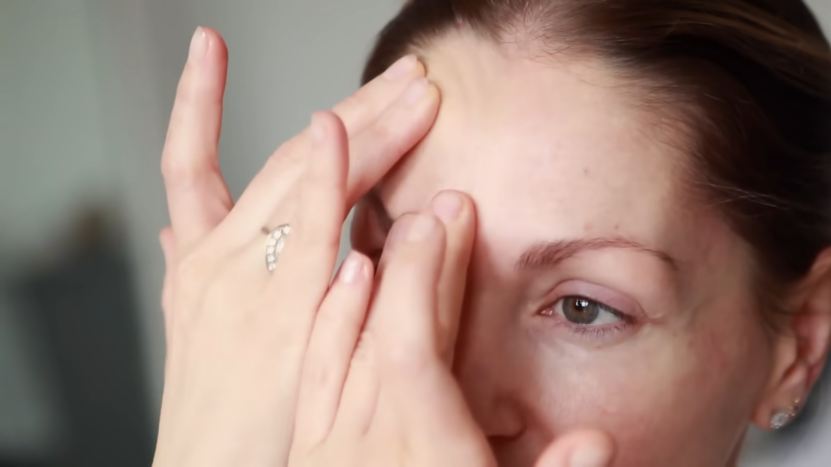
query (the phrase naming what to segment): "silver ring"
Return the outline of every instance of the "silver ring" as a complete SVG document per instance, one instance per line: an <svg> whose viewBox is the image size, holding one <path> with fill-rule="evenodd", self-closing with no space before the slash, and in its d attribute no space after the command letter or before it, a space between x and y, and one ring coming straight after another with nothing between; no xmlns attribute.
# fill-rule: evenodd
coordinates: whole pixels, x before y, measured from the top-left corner
<svg viewBox="0 0 831 467"><path fill-rule="evenodd" d="M291 228L289 224L283 224L270 231L264 227L263 231L268 233L266 240L266 267L269 272L273 272L276 268L278 258L284 247L285 239L291 232Z"/></svg>

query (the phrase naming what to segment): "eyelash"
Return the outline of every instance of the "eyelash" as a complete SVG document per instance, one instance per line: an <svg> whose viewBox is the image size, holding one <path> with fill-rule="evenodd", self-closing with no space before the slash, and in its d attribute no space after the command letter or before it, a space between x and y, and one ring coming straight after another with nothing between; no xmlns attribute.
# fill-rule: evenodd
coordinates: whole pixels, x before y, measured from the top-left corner
<svg viewBox="0 0 831 467"><path fill-rule="evenodd" d="M636 324L636 320L631 316L601 302L585 296L575 295L568 295L557 299L553 304L548 306L537 313L544 318L555 318L556 322L550 324L557 327L564 327L570 332L582 338L597 340L601 340L607 338L624 331L630 328ZM572 323L566 318L558 313L556 308L560 303L567 299L577 299L584 300L601 307L603 311L610 313L619 319L620 321L611 325L594 326L590 325Z"/></svg>
<svg viewBox="0 0 831 467"><path fill-rule="evenodd" d="M602 340L623 332L637 324L635 319L631 316L601 302L585 296L579 295L570 295L561 297L551 305L538 312L538 315L547 318L560 316L554 308L562 301L571 298L581 299L600 306L603 310L612 314L619 319L619 322L609 325L594 326L590 325L582 325L570 322L564 316L549 325L560 327L566 327L568 331L584 339L597 340ZM376 270L383 252L383 248L375 248L366 253L373 264Z"/></svg>

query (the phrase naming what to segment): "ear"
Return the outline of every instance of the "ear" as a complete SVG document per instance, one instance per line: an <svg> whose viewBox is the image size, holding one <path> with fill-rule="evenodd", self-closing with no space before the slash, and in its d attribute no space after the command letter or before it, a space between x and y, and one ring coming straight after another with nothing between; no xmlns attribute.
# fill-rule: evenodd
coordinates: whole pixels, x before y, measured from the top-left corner
<svg viewBox="0 0 831 467"><path fill-rule="evenodd" d="M785 321L785 326L774 338L771 378L766 392L754 415L754 423L764 429L772 428L771 421L773 415L782 412L796 414L805 403L806 398L819 378L825 364L831 342L831 247L821 252L796 295L793 309L796 313Z"/></svg>

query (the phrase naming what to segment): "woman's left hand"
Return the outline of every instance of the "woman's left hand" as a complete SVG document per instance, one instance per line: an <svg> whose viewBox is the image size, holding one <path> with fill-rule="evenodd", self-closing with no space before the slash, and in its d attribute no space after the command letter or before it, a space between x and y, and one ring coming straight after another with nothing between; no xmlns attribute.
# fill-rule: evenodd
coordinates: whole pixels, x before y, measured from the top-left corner
<svg viewBox="0 0 831 467"><path fill-rule="evenodd" d="M430 211L406 215L397 221L390 233L373 285L367 276L357 281L354 275L340 273L329 292L338 307L320 307L305 360L293 440L288 467L437 467L442 466L493 467L497 465L486 436L478 427L451 372L450 356L453 348L474 231L474 208L471 199L459 193L443 192L434 199ZM541 457L537 467L606 467L611 465L612 447L607 438L595 432L575 432L559 438ZM367 262L366 258L352 252L341 271L350 271L350 261ZM367 317L367 299L373 293Z"/></svg>
<svg viewBox="0 0 831 467"><path fill-rule="evenodd" d="M497 466L486 439L476 424L450 371L446 356L454 341L445 334L455 333L452 327L440 324L439 285L441 276L463 291L465 271L473 238L474 210L470 199L458 193L444 192L434 200L432 211L406 215L396 222L388 238L375 280L375 288L368 277L362 281L335 280L329 294L338 301L340 315L328 314L327 310L336 310L324 303L314 325L303 370L289 467L454 466L487 467ZM350 270L349 261L360 259L353 252L341 270ZM359 298L374 293L367 318L367 301ZM345 373L345 378L328 377ZM344 303L355 305L345 310Z"/></svg>

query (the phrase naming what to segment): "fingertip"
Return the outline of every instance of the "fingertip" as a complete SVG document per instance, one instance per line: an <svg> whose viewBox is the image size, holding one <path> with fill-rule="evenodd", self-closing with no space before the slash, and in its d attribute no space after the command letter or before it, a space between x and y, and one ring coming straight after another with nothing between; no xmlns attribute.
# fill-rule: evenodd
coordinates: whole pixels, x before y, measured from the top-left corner
<svg viewBox="0 0 831 467"><path fill-rule="evenodd" d="M332 111L328 110L319 111L313 112L311 116L311 129L314 137L318 129L323 131L327 137L329 136L342 134L345 135L345 128L342 119Z"/></svg>
<svg viewBox="0 0 831 467"><path fill-rule="evenodd" d="M563 436L552 443L543 453L535 467L609 467L614 459L615 453L615 445L611 438L605 434L594 430L584 430L570 433Z"/></svg>
<svg viewBox="0 0 831 467"><path fill-rule="evenodd" d="M372 262L368 257L359 252L353 250L348 253L341 266L337 278L338 281L345 284L355 284L370 283L372 276Z"/></svg>
<svg viewBox="0 0 831 467"><path fill-rule="evenodd" d="M434 214L442 220L447 225L460 221L468 220L473 212L473 203L471 198L466 194L462 192L454 190L444 190L435 195L431 203Z"/></svg>
<svg viewBox="0 0 831 467"><path fill-rule="evenodd" d="M224 39L218 31L210 27L203 26L199 26L198 29L202 30L205 35L210 39L212 43L221 43L224 47L225 43Z"/></svg>

